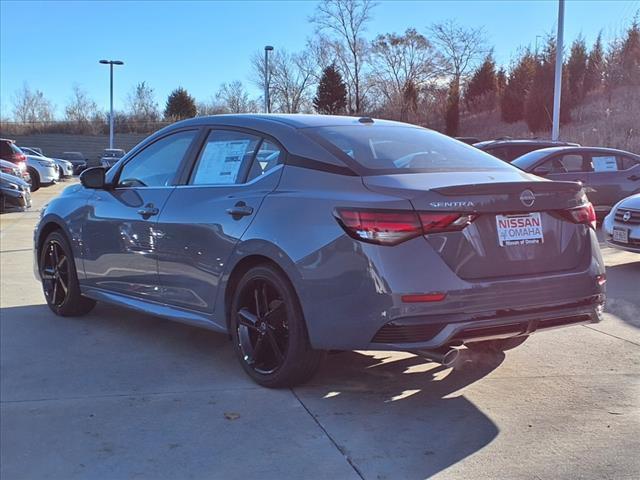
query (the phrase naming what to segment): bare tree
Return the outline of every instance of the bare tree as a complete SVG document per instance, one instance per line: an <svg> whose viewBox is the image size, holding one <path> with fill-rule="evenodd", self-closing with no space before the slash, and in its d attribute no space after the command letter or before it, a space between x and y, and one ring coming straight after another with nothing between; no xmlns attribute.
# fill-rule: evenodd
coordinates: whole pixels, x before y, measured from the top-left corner
<svg viewBox="0 0 640 480"><path fill-rule="evenodd" d="M51 102L45 98L43 92L38 90L32 91L26 82L25 82L20 90L14 94L13 103L14 106L13 111L14 120L21 123L51 122L54 117L54 108Z"/></svg>
<svg viewBox="0 0 640 480"><path fill-rule="evenodd" d="M256 102L250 99L249 94L242 83L237 80L228 84L224 82L215 96L221 103L227 113L240 113L255 112L258 110Z"/></svg>
<svg viewBox="0 0 640 480"><path fill-rule="evenodd" d="M215 115L220 114L227 113L225 106L221 102L214 98L211 98L210 101L202 101L196 103L197 115L200 116Z"/></svg>
<svg viewBox="0 0 640 480"><path fill-rule="evenodd" d="M154 122L159 120L160 114L156 100L155 102L154 90L144 81L133 87L133 88L127 97L127 111L132 119L139 122Z"/></svg>
<svg viewBox="0 0 640 480"><path fill-rule="evenodd" d="M371 50L372 72L370 76L370 82L375 90L384 98L388 107L400 110L400 116L402 120L407 120L407 113L411 106L417 105L417 98L421 89L442 74L443 67L441 58L428 40L414 29L408 29L404 35L391 34L379 35L373 40Z"/></svg>
<svg viewBox="0 0 640 480"><path fill-rule="evenodd" d="M73 86L72 95L65 109L66 120L68 121L80 123L88 123L99 116L97 105L93 100L89 98L87 92L78 85L77 84Z"/></svg>
<svg viewBox="0 0 640 480"><path fill-rule="evenodd" d="M433 24L430 28L430 32L432 41L444 59L446 71L458 85L475 68L476 64L484 58L489 51L486 45L486 41L484 32L482 28L466 28L457 24L454 20L448 20L442 23Z"/></svg>
<svg viewBox="0 0 640 480"><path fill-rule="evenodd" d="M315 13L310 19L316 26L318 32L325 31L329 32L337 38L333 43L335 53L348 84L351 104L350 108L353 113L361 113L363 105L362 72L368 43L362 38L362 34L366 28L366 24L371 18L372 9L376 6L372 0L323 0L317 7Z"/></svg>
<svg viewBox="0 0 640 480"><path fill-rule="evenodd" d="M477 63L488 53L484 32L482 28L466 28L459 25L453 20L449 20L442 23L433 24L430 29L431 38L445 61L446 73L449 78L449 95L447 111L447 121L446 134L453 136L457 135L459 120L459 109L461 84L475 67Z"/></svg>
<svg viewBox="0 0 640 480"><path fill-rule="evenodd" d="M314 61L311 54L306 51L296 54L291 54L284 50L276 50L269 60L269 70L268 75L270 98L270 111L277 111L285 113L298 113L309 110L311 103L311 90L317 79ZM265 65L264 56L258 52L252 56L252 67L255 84L264 90L265 80Z"/></svg>

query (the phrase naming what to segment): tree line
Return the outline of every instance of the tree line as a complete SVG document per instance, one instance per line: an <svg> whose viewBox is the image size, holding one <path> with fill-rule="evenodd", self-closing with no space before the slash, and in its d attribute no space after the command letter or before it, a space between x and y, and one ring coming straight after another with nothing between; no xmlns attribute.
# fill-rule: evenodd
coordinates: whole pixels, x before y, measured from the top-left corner
<svg viewBox="0 0 640 480"><path fill-rule="evenodd" d="M370 41L364 37L377 5L372 0L322 0L309 20L315 32L301 51L293 53L277 47L272 53L266 66L263 52L258 51L250 59L251 81L260 91L269 90L269 110L273 112L367 115L422 124L457 136L461 116L499 109L502 120L511 123L524 120L532 132L548 130L551 126L556 44L554 36L548 35L540 51L522 47L508 66L497 66L482 28L465 27L452 20L433 24L421 31L411 27L403 33L378 34ZM563 87L561 122L571 122L571 109L581 104L591 91L603 91L609 94L619 86L640 87L640 30L637 13L622 34L604 46L601 34L589 48L582 37L575 39L568 50L563 68ZM158 122L168 122L200 115L262 111L264 98L253 98L245 85L237 80L222 85L210 99L198 101L180 86L171 92L163 105L158 105L153 88L146 82L137 83L126 97L125 110L116 114L116 124L134 131L152 130ZM14 96L13 120L23 124L48 123L54 121L54 107L40 90L31 90L27 84ZM106 122L106 116L84 90L76 84L64 110L64 121L76 125L94 125Z"/></svg>

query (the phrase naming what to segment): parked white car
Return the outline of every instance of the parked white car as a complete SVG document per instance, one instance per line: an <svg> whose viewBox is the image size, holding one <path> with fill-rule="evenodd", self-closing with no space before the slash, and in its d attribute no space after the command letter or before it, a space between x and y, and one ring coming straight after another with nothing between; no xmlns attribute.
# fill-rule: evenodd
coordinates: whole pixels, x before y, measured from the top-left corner
<svg viewBox="0 0 640 480"><path fill-rule="evenodd" d="M53 160L43 157L32 155L26 155L27 161L27 169L31 178L31 191L34 192L41 187L39 186L53 184L59 180L59 171L57 165Z"/></svg>
<svg viewBox="0 0 640 480"><path fill-rule="evenodd" d="M615 248L636 253L640 253L640 193L630 196L620 201L614 206L609 214L605 218L603 222L603 230L605 234L607 244Z"/></svg>
<svg viewBox="0 0 640 480"><path fill-rule="evenodd" d="M51 160L55 162L59 170L59 174L60 178L69 177L73 176L73 164L67 160L56 158L49 157L45 155L40 148L30 147L20 147L22 151L26 154L45 158Z"/></svg>

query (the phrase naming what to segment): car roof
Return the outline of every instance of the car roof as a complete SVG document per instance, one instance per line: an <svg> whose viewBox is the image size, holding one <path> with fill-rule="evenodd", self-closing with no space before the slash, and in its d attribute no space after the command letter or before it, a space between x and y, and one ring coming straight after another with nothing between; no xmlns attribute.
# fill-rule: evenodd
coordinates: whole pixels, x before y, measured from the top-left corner
<svg viewBox="0 0 640 480"><path fill-rule="evenodd" d="M558 141L543 139L493 139L475 143L472 145L478 148L491 146L506 145L548 145L552 146L557 145L569 145L578 146L578 144L562 141Z"/></svg>
<svg viewBox="0 0 640 480"><path fill-rule="evenodd" d="M294 128L329 127L338 126L363 125L380 126L402 126L406 127L423 128L418 126L405 123L368 117L312 114L223 114L217 115L197 117L181 121L174 125L190 126L216 124L223 124L240 126L242 124L248 128L252 126L258 127L270 123L279 123Z"/></svg>
<svg viewBox="0 0 640 480"><path fill-rule="evenodd" d="M569 145L567 146L556 146L537 150L538 153L543 154L551 154L560 152L569 153L596 152L594 153L606 153L623 155L632 156L636 158L640 158L638 154L618 149L605 147L573 146Z"/></svg>

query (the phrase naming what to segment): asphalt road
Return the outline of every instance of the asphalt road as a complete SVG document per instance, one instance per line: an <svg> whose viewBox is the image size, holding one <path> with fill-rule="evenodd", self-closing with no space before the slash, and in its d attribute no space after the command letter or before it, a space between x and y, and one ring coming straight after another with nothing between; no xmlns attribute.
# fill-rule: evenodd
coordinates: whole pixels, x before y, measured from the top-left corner
<svg viewBox="0 0 640 480"><path fill-rule="evenodd" d="M64 187L64 183L35 192L32 211L0 215L1 284L0 293L0 478L5 479L281 479L511 479L640 479L640 256L602 248L608 265L608 311L605 322L539 334L505 356L469 356L465 351L457 369L447 369L408 354L384 352L350 352L331 355L319 375L309 385L291 390L269 390L258 387L244 375L225 336L101 304L84 318L56 318L44 304L42 292L32 273L32 232L40 206Z"/></svg>

